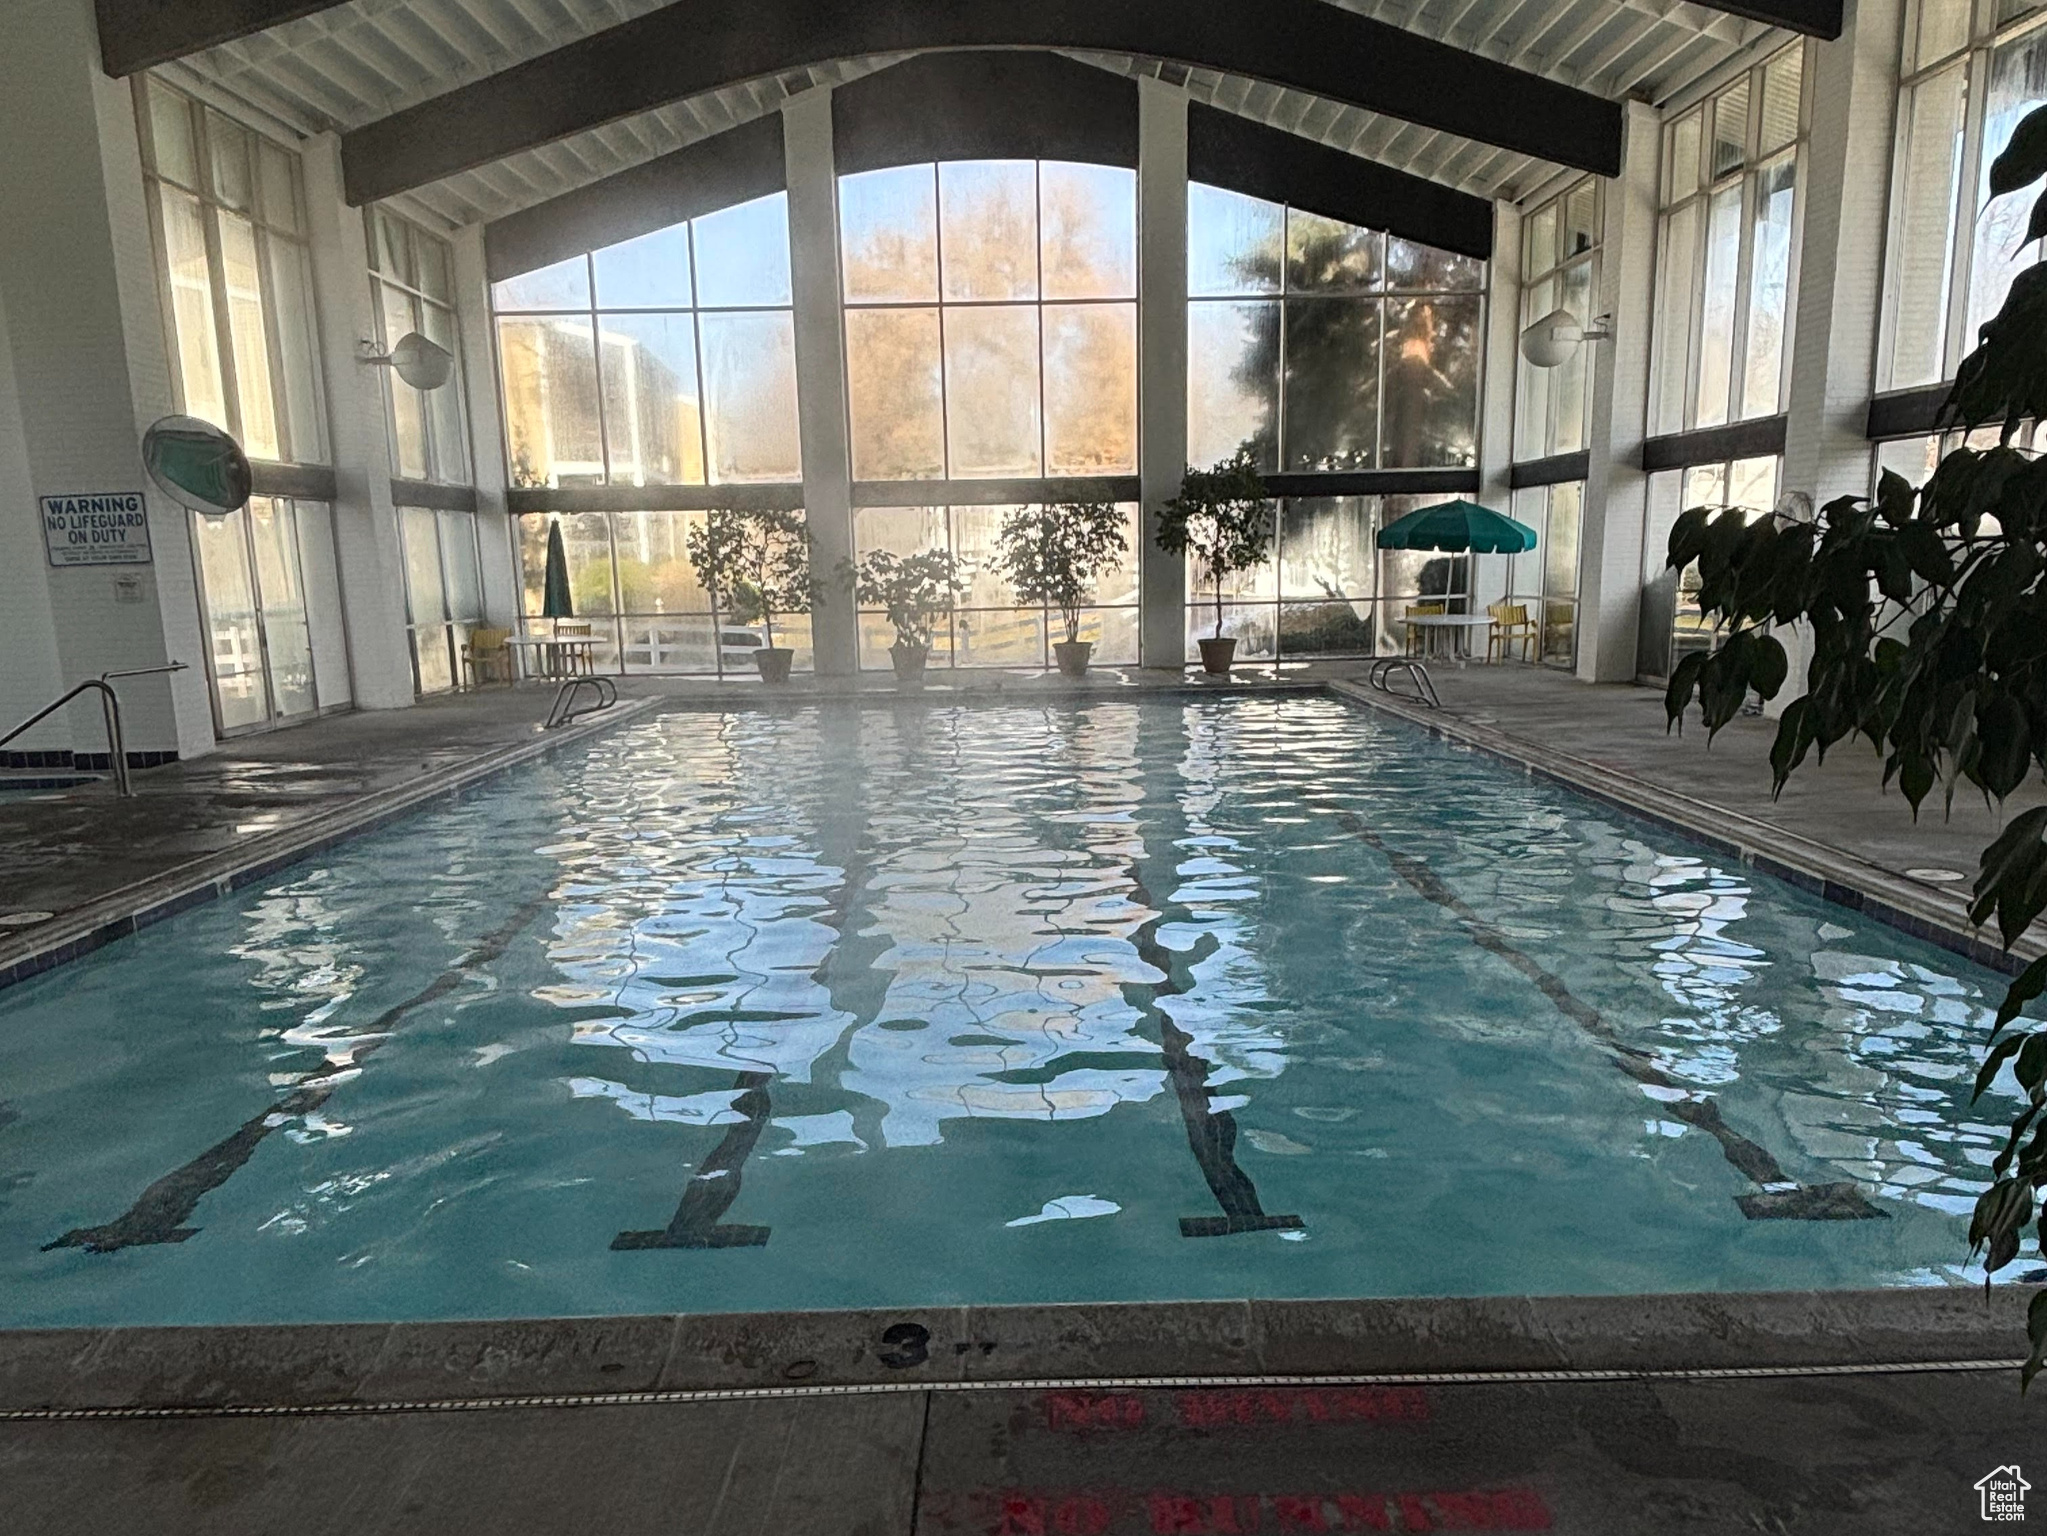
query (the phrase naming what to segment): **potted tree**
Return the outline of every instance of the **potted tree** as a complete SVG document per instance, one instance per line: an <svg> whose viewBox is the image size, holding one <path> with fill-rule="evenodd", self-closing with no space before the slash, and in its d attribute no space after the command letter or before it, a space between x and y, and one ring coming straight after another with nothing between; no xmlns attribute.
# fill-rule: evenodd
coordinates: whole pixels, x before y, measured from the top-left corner
<svg viewBox="0 0 2047 1536"><path fill-rule="evenodd" d="M1060 673L1075 678L1085 675L1094 645L1079 639L1080 609L1091 595L1093 581L1127 551L1123 513L1111 502L1073 502L1018 509L1005 516L998 532L996 563L1022 601L1059 608L1066 639L1053 645Z"/></svg>
<svg viewBox="0 0 2047 1536"><path fill-rule="evenodd" d="M703 525L689 530L684 547L700 581L718 606L742 625L762 624L767 645L753 654L762 681L776 685L788 682L794 652L775 645L775 616L810 612L817 591L809 569L809 533L802 513L784 509L721 509L710 512Z"/></svg>
<svg viewBox="0 0 2047 1536"><path fill-rule="evenodd" d="M1225 676L1232 666L1236 641L1223 636L1223 585L1228 576L1255 566L1266 558L1273 533L1268 491L1248 447L1240 447L1235 455L1206 470L1187 467L1179 494L1162 506L1154 541L1165 553L1194 556L1203 585L1212 591L1216 618L1214 636L1198 641L1205 673Z"/></svg>
<svg viewBox="0 0 2047 1536"><path fill-rule="evenodd" d="M846 561L841 570L849 575L858 603L865 607L883 609L896 635L889 653L899 685L912 688L922 686L936 619L950 611L962 586L962 564L949 550L930 550L904 557L887 550L872 550L862 557L857 567Z"/></svg>

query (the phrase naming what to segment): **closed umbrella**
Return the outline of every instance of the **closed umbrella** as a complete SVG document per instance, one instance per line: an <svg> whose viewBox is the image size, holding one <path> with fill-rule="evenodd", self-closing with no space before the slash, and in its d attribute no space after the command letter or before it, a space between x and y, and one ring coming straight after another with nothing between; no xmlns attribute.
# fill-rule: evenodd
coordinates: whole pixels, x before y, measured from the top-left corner
<svg viewBox="0 0 2047 1536"><path fill-rule="evenodd" d="M554 620L574 617L573 606L563 538L558 518L553 519L550 525L544 577L542 616Z"/></svg>

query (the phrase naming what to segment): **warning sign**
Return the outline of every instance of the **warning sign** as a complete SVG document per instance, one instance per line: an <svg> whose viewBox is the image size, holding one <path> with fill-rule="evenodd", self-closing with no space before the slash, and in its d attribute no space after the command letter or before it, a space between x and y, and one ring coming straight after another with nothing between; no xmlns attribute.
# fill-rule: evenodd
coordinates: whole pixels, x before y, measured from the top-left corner
<svg viewBox="0 0 2047 1536"><path fill-rule="evenodd" d="M40 503L49 564L53 567L94 566L112 564L150 564L152 559L144 498L139 491L42 497Z"/></svg>

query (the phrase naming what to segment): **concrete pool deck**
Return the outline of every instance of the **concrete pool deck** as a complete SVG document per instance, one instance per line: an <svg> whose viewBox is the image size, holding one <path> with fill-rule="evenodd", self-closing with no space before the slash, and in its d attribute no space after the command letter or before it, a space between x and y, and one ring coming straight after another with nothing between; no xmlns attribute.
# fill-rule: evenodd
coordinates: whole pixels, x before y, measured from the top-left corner
<svg viewBox="0 0 2047 1536"><path fill-rule="evenodd" d="M1871 1532L1960 1530L1976 1516L1975 1482L2039 1445L2047 1405L2020 1397L2010 1359L2028 1292L2005 1289L1759 1295L1053 1306L456 1324L0 1332L0 1475L11 1531L470 1532L1057 1533L1536 1529L1637 1536L1668 1531Z"/></svg>
<svg viewBox="0 0 2047 1536"><path fill-rule="evenodd" d="M1980 1478L2037 1456L2047 1408L2017 1393L2026 1288L1802 1295L1217 1303L269 1328L0 1331L0 1530L39 1531L723 1531L871 1533L1537 1529L1607 1533L1936 1531L1977 1527ZM497 690L235 741L203 760L137 775L138 799L123 804L98 783L0 804L0 880L7 906L57 915L0 943L0 971L120 936L121 923L180 910L532 756L620 723L620 710L546 737L537 729L552 689ZM1439 669L1440 713L1356 690L1362 701L1511 759L1958 947L1970 943L1958 886L1911 874L1931 867L1969 874L1998 821L1977 802L1915 824L1862 746L1802 770L1780 802L1769 800L1768 721L1737 720L1707 752L1701 733L1665 736L1659 694L1515 667ZM925 691L925 702L1128 697L1192 689L1176 675L1102 673L1077 689L1055 678L989 673ZM844 690L629 679L628 709L809 702ZM1246 677L1232 694L1354 682L1364 664L1333 664ZM893 701L885 680L869 680L863 699Z"/></svg>

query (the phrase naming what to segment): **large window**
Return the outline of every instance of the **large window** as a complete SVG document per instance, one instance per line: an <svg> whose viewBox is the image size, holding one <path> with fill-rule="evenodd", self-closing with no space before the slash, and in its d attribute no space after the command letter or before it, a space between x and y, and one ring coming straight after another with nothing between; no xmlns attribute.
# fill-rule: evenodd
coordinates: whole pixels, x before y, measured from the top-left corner
<svg viewBox="0 0 2047 1536"><path fill-rule="evenodd" d="M1189 186L1189 350L1188 457L1196 464L1212 464L1248 446L1263 469L1304 472L1475 465L1483 309L1483 262L1195 182Z"/></svg>
<svg viewBox="0 0 2047 1536"><path fill-rule="evenodd" d="M146 186L157 234L161 291L179 409L228 430L252 459L317 464L327 460L298 156L147 76L137 83Z"/></svg>
<svg viewBox="0 0 2047 1536"><path fill-rule="evenodd" d="M1121 168L1051 161L961 161L893 168L840 177L839 194L852 469L856 481L1015 479L1136 473L1136 229L1134 172Z"/></svg>
<svg viewBox="0 0 2047 1536"><path fill-rule="evenodd" d="M947 507L862 508L856 513L855 536L859 554L880 549L907 556L935 549L951 551L962 563L965 588L952 615L935 629L932 659L933 665L1044 668L1052 665L1051 645L1065 638L1057 609L1021 605L995 567L996 537L1004 516L1018 509L1014 506L972 505ZM1138 509L1134 503L1122 505L1126 551L1120 562L1094 580L1092 605L1083 609L1080 638L1095 644L1094 661L1112 666L1138 661L1138 568L1140 539ZM887 669L893 632L883 612L863 611L860 617L861 666Z"/></svg>
<svg viewBox="0 0 2047 1536"><path fill-rule="evenodd" d="M1406 643L1405 617L1409 606L1426 605L1438 612L1464 612L1469 593L1469 557L1419 550L1378 550L1375 537L1382 526L1443 497L1436 496L1288 497L1274 502L1273 558L1226 581L1223 594L1222 634L1236 639L1239 660L1276 661L1398 653ZM1198 639L1216 633L1214 594L1190 566L1187 593L1187 655L1193 657Z"/></svg>
<svg viewBox="0 0 2047 1536"><path fill-rule="evenodd" d="M1588 176L1528 213L1523 220L1523 280L1520 324L1524 327L1562 307L1584 325L1593 323L1599 290L1600 182ZM1538 368L1518 358L1514 458L1522 462L1585 449L1588 439L1591 346L1579 346L1565 363L1553 368Z"/></svg>
<svg viewBox="0 0 2047 1536"><path fill-rule="evenodd" d="M551 521L560 523L576 621L590 624L599 671L758 675L752 654L768 643L764 627L726 614L699 581L686 553L689 533L705 524L705 511L628 511L525 516L517 519L524 613L528 626L545 631L550 622L542 618L546 552ZM810 667L810 625L808 615L776 616L774 643L794 649L797 668Z"/></svg>
<svg viewBox="0 0 2047 1536"><path fill-rule="evenodd" d="M1886 283L1886 319L1879 388L1906 388L1951 378L1982 323L1996 315L2015 275L2040 257L2039 243L2024 240L2034 193L2030 188L1993 198L1988 189L1988 168L2024 115L2047 100L2047 16L2034 9L2017 21L2002 21L2022 8L2008 0L1917 0L1906 20L1897 126Z"/></svg>
<svg viewBox="0 0 2047 1536"><path fill-rule="evenodd" d="M1659 435L1778 414L1787 388L1800 161L1807 119L1802 42L1785 47L1664 127L1650 431Z"/></svg>
<svg viewBox="0 0 2047 1536"><path fill-rule="evenodd" d="M416 691L422 694L440 693L462 685L461 649L483 617L476 520L474 513L409 507L399 509L406 577L408 632L413 660Z"/></svg>
<svg viewBox="0 0 2047 1536"><path fill-rule="evenodd" d="M1506 601L1526 607L1537 628L1536 654L1543 662L1568 668L1575 663L1580 553L1584 482L1567 482L1515 491L1513 498L1514 517L1538 531L1538 545L1534 551L1509 557Z"/></svg>
<svg viewBox="0 0 2047 1536"><path fill-rule="evenodd" d="M219 734L238 734L348 703L350 695L345 658L336 646L318 644L327 635L340 635L339 591L334 562L330 509L323 504L255 496L242 508L223 517L193 516L195 560L208 632L207 666Z"/></svg>
<svg viewBox="0 0 2047 1536"><path fill-rule="evenodd" d="M465 484L470 481L465 402L465 380L453 301L452 252L447 243L379 208L369 215L372 284L378 343L385 354L407 333L419 333L448 351L456 361L448 384L424 394L405 383L392 368L383 369L395 475L412 480Z"/></svg>
<svg viewBox="0 0 2047 1536"><path fill-rule="evenodd" d="M1638 672L1645 677L1664 678L1686 653L1716 647L1721 636L1718 627L1704 616L1698 602L1698 570L1696 562L1677 574L1667 570L1666 555L1671 528L1682 511L1696 506L1741 508L1753 516L1771 511L1777 502L1782 459L1771 456L1661 471L1650 475L1642 557L1643 598L1638 643Z"/></svg>
<svg viewBox="0 0 2047 1536"><path fill-rule="evenodd" d="M515 486L709 484L798 481L801 475L785 194L775 193L493 285L511 483Z"/></svg>

